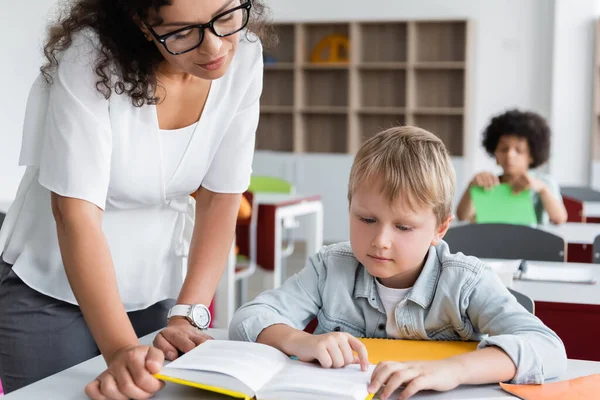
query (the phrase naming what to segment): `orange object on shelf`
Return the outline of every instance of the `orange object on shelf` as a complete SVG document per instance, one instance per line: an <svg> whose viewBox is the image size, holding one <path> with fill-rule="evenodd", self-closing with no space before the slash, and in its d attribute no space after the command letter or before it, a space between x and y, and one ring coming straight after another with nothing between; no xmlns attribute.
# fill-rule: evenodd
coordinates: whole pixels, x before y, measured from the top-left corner
<svg viewBox="0 0 600 400"><path fill-rule="evenodd" d="M325 63L349 63L350 46L350 42L347 36L336 34L332 34L325 37L317 44L312 53L311 58L311 62L320 64Z"/></svg>

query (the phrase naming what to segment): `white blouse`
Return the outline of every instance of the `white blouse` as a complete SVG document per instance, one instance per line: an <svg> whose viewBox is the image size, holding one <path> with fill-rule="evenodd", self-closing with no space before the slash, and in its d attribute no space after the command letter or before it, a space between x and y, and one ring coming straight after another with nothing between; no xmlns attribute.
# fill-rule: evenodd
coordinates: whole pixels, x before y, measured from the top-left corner
<svg viewBox="0 0 600 400"><path fill-rule="evenodd" d="M166 179L170 179L174 174L185 153L187 147L197 127L198 123L193 124L184 128L169 130L160 130L161 150L162 157L163 175Z"/></svg>
<svg viewBox="0 0 600 400"><path fill-rule="evenodd" d="M24 125L20 165L28 166L0 233L0 252L16 273L28 286L46 295L74 304L75 299L66 277L58 244L55 222L51 213L50 193L86 200L103 209L103 228L113 259L120 295L127 311L142 309L167 298L176 298L183 282L184 262L192 232L194 201L189 195L201 186L218 193L243 193L249 185L262 86L262 48L259 41L250 41L242 37L230 67L225 75L212 83L202 116L172 176L164 176L160 134L155 106L134 107L127 95L112 94L108 101L96 89L97 76L94 72L98 41L94 34L87 32L78 35L62 55L52 85L47 86L40 75L34 83L29 96Z"/></svg>

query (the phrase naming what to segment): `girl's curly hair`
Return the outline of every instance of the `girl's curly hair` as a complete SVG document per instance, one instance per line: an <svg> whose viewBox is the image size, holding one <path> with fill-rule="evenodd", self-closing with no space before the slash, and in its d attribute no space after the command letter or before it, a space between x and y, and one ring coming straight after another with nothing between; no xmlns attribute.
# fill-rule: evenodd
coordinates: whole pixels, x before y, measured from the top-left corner
<svg viewBox="0 0 600 400"><path fill-rule="evenodd" d="M44 53L47 61L40 69L47 83L52 84L52 72L59 66L57 56L71 45L75 33L90 27L97 34L100 43L99 56L95 66L95 71L99 79L96 83L96 88L108 99L113 91L119 95L125 93L130 97L134 106L140 107L146 104L156 104L158 100L154 94L157 84L157 79L154 72L163 57L154 43L146 40L135 20L156 23L161 23L157 13L161 7L171 4L171 0L68 0L63 3L57 22L50 26L48 36L44 48ZM276 38L267 20L270 11L263 0L252 0L251 16L247 26L247 32L254 34L267 46L275 42ZM110 69L116 66L116 72Z"/></svg>
<svg viewBox="0 0 600 400"><path fill-rule="evenodd" d="M493 117L484 132L482 143L487 153L493 157L501 137L507 135L516 136L527 140L532 160L529 168L536 168L544 163L549 159L550 153L550 149L551 131L545 119L540 115L530 111L521 111L517 109L513 109Z"/></svg>

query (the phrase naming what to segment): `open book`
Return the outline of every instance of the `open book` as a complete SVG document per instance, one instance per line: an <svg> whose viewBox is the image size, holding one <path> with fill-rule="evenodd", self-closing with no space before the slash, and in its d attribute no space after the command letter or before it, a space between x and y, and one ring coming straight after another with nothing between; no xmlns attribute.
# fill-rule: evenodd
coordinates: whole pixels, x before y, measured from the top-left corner
<svg viewBox="0 0 600 400"><path fill-rule="evenodd" d="M346 400L363 400L372 398L367 389L374 366L372 364L367 372L361 371L359 365L352 365L339 369L326 369L314 364L293 360L275 348L257 343L220 340L209 340L164 367L156 378L224 394L235 398L265 400L299 400L320 398Z"/></svg>

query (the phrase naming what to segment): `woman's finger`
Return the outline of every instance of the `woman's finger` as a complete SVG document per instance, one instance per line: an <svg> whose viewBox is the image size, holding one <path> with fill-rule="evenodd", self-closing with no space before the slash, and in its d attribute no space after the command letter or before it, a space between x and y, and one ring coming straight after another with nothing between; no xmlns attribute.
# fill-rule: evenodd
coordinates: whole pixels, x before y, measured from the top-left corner
<svg viewBox="0 0 600 400"><path fill-rule="evenodd" d="M148 355L144 357L137 357L128 362L127 369L132 378L133 382L137 387L146 392L152 394L163 388L163 383L152 375L159 372L160 372L163 360L164 360L162 352L156 348L150 347L148 350L148 354L153 352L155 360L151 360L150 367L151 365L152 369L149 368Z"/></svg>
<svg viewBox="0 0 600 400"><path fill-rule="evenodd" d="M127 400L130 398L120 393L117 382L115 378L112 374L107 372L99 377L100 383L100 390L103 395L112 400Z"/></svg>
<svg viewBox="0 0 600 400"><path fill-rule="evenodd" d="M100 386L100 382L97 378L95 380L87 384L85 388L85 392L88 397L92 400L109 400L107 397L102 394Z"/></svg>
<svg viewBox="0 0 600 400"><path fill-rule="evenodd" d="M178 355L177 349L166 339L164 337L161 331L155 338L152 345L162 351L166 359L172 361L176 359Z"/></svg>

